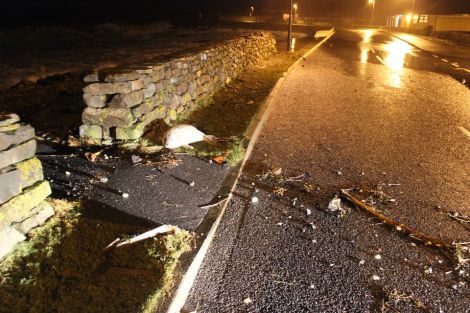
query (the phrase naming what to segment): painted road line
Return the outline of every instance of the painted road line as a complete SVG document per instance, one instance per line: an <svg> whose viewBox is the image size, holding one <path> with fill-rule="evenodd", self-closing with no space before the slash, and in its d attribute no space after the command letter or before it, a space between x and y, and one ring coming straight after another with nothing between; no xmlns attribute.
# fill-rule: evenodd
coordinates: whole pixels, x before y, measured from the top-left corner
<svg viewBox="0 0 470 313"><path fill-rule="evenodd" d="M458 63L456 62L452 63L451 64L451 65L457 68L459 68L460 67Z"/></svg>
<svg viewBox="0 0 470 313"><path fill-rule="evenodd" d="M468 69L461 69L463 70L469 73L470 73L470 70Z"/></svg>
<svg viewBox="0 0 470 313"><path fill-rule="evenodd" d="M458 129L465 135L470 139L470 131L469 131L465 128L462 126L457 126Z"/></svg>
<svg viewBox="0 0 470 313"><path fill-rule="evenodd" d="M439 56L435 55L432 56L435 58L439 58Z"/></svg>
<svg viewBox="0 0 470 313"><path fill-rule="evenodd" d="M375 55L376 51L375 50L372 46L371 50Z"/></svg>
<svg viewBox="0 0 470 313"><path fill-rule="evenodd" d="M441 60L444 62L448 63L449 61L446 59L442 58Z"/></svg>

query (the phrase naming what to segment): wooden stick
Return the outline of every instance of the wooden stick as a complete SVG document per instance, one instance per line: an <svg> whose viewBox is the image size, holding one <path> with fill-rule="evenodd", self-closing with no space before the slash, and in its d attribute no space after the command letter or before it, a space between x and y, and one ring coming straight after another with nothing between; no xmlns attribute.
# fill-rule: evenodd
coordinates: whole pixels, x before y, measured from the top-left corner
<svg viewBox="0 0 470 313"><path fill-rule="evenodd" d="M408 235L412 238L416 240L424 242L427 245L433 245L437 247L446 249L450 251L451 246L439 239L431 237L427 235L414 230L384 215L374 208L367 205L353 196L348 192L351 190L343 189L341 191L341 196L345 199L356 205L364 210L368 212L378 219L387 224L393 226L397 230Z"/></svg>
<svg viewBox="0 0 470 313"><path fill-rule="evenodd" d="M154 237L158 235L177 232L176 231L180 229L176 226L170 225L163 225L156 228L139 235L134 237L115 244L113 245L117 248L127 245L133 244L146 239ZM112 246L112 245L116 240L114 241L109 246L113 247Z"/></svg>

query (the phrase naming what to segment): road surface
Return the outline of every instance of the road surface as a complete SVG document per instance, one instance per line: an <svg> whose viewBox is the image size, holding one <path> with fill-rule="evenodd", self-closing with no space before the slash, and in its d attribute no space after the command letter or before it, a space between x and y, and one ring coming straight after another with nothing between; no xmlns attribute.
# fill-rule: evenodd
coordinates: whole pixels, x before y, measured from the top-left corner
<svg viewBox="0 0 470 313"><path fill-rule="evenodd" d="M465 85L470 78L465 72L392 36L377 31L339 31L320 48L299 64L288 76L283 89L274 102L274 110L267 122L211 246L185 307L189 312L468 312L470 305L467 272L457 266L439 250L416 242L385 225L365 212L352 207L343 218L327 209L330 200L343 188L368 188L382 191L390 197L382 210L390 217L421 232L448 242L470 241L469 227L452 219L445 213L457 211L460 215L470 215L470 91ZM283 178L302 175L302 182L286 182L263 179L260 175L281 168ZM251 197L257 197L260 201L252 204Z"/></svg>

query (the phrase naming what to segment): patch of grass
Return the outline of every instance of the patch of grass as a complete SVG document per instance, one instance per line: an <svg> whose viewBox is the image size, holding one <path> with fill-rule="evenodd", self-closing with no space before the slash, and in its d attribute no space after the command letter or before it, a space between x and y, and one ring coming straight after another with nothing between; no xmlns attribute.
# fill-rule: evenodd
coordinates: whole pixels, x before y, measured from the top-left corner
<svg viewBox="0 0 470 313"><path fill-rule="evenodd" d="M197 155L195 156L210 158L219 156L223 156L225 160L230 166L234 166L243 159L246 150L245 145L246 142L244 138L234 137L236 138L230 138L226 140L218 142L199 142L192 145L195 149L181 148L177 149L176 152L186 153L190 155Z"/></svg>
<svg viewBox="0 0 470 313"><path fill-rule="evenodd" d="M52 204L57 214L45 225L32 231L29 240L18 245L16 249L0 263L0 297L2 301L0 312L151 312L172 287L174 273L180 255L190 249L191 235L184 231L146 240L136 244L114 249L103 254L103 248L118 237L132 236L147 230L139 226L112 223L82 216L80 203L54 200Z"/></svg>

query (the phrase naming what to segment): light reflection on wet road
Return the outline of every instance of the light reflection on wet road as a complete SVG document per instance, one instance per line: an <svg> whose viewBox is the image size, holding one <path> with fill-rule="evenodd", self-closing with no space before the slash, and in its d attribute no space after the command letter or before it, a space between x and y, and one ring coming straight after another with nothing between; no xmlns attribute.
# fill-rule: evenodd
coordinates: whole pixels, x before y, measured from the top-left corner
<svg viewBox="0 0 470 313"><path fill-rule="evenodd" d="M351 64L354 68L354 72L363 76L366 72L366 67L368 63L381 63L386 66L389 70L384 77L390 87L400 88L402 85L402 80L400 76L404 68L408 68L439 73L448 74L461 83L470 88L470 59L454 58L450 61L449 58L441 57L421 50L398 38L389 35L378 30L370 29L364 29L351 32L341 33L342 41L339 42L333 37L329 44L340 46L337 52L333 52L345 59L345 61L354 63L358 58L361 65ZM346 50L338 51L347 46L349 51L357 51L358 56L345 55Z"/></svg>

